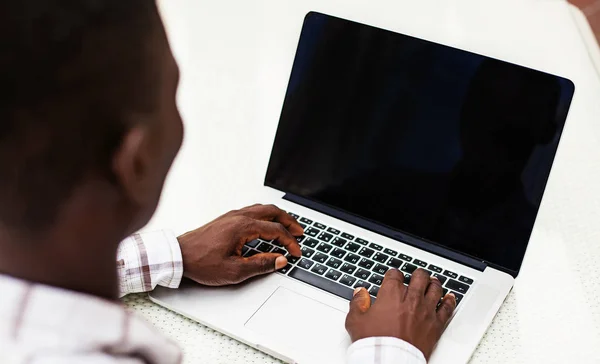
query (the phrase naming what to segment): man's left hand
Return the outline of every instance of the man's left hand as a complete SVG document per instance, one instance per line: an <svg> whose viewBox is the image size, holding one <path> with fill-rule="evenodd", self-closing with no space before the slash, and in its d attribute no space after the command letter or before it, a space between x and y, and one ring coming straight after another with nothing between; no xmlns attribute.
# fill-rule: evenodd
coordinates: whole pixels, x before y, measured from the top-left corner
<svg viewBox="0 0 600 364"><path fill-rule="evenodd" d="M301 257L300 247L294 237L303 235L303 229L295 219L282 210L272 205L254 205L240 210L231 211L198 229L178 237L182 252L184 269L184 276L204 285L219 286L239 283L255 276L272 272L286 266L287 260L283 255L272 253L263 253L247 258L241 256L242 248L246 243L259 238L266 240L277 240L292 256Z"/></svg>

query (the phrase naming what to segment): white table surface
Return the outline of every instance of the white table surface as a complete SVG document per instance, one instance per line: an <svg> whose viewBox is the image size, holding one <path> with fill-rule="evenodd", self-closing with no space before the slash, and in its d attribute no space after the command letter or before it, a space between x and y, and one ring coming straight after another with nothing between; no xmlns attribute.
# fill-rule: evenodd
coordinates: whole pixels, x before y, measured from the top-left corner
<svg viewBox="0 0 600 364"><path fill-rule="evenodd" d="M159 209L147 229L170 228L179 234L202 225L221 213L256 201L264 177L304 14L310 10L318 10L513 62L570 78L576 85L576 93L552 174L522 269L514 288L472 358L472 363L600 363L600 267L600 81L567 3L553 0L541 1L423 0L419 1L399 0L164 0L161 4L173 49L182 71L179 103L186 127L186 138L167 183ZM144 295L134 295L124 299L127 305L145 316L158 327L182 345L187 363L272 363L277 361L238 342L150 303Z"/></svg>

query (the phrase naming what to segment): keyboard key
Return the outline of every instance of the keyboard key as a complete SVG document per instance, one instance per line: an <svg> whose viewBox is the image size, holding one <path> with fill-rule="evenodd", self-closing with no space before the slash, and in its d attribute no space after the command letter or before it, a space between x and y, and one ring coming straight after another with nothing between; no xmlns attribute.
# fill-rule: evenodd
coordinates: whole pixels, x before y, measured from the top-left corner
<svg viewBox="0 0 600 364"><path fill-rule="evenodd" d="M371 272L367 270L363 269L359 269L355 272L354 276L355 276L360 279L365 280L371 275Z"/></svg>
<svg viewBox="0 0 600 364"><path fill-rule="evenodd" d="M383 276L377 275L378 274L373 274L369 280L370 283L380 286L381 285L383 280Z"/></svg>
<svg viewBox="0 0 600 364"><path fill-rule="evenodd" d="M329 259L326 264L327 265L333 268L337 269L344 263L340 260L333 257Z"/></svg>
<svg viewBox="0 0 600 364"><path fill-rule="evenodd" d="M262 252L270 252L273 247L273 246L267 243L261 243L256 249Z"/></svg>
<svg viewBox="0 0 600 364"><path fill-rule="evenodd" d="M242 247L242 251L241 255L243 256L251 249L246 246L244 246Z"/></svg>
<svg viewBox="0 0 600 364"><path fill-rule="evenodd" d="M286 266L278 271L279 272L283 274L285 274L289 272L293 267L292 265L288 264Z"/></svg>
<svg viewBox="0 0 600 364"><path fill-rule="evenodd" d="M399 254L395 251L387 248L382 251L386 254L390 255L395 257L396 256Z"/></svg>
<svg viewBox="0 0 600 364"><path fill-rule="evenodd" d="M407 263L405 263L404 266L402 266L401 270L410 274L412 274L418 267L414 265Z"/></svg>
<svg viewBox="0 0 600 364"><path fill-rule="evenodd" d="M277 247L283 247L283 246L279 241L275 240L276 241L271 241L269 242Z"/></svg>
<svg viewBox="0 0 600 364"><path fill-rule="evenodd" d="M416 265L423 267L427 267L427 263L418 259L416 259L412 262Z"/></svg>
<svg viewBox="0 0 600 364"><path fill-rule="evenodd" d="M313 248L314 248L319 245L319 241L313 238L308 238L303 245Z"/></svg>
<svg viewBox="0 0 600 364"><path fill-rule="evenodd" d="M323 240L321 241L329 242L333 239L333 235L325 232L322 232L318 237L318 239Z"/></svg>
<svg viewBox="0 0 600 364"><path fill-rule="evenodd" d="M359 253L358 254L364 257L369 258L374 254L374 250L364 247L359 251Z"/></svg>
<svg viewBox="0 0 600 364"><path fill-rule="evenodd" d="M284 257L286 257L288 261L288 263L293 264L295 264L300 258L292 256L293 255L288 254Z"/></svg>
<svg viewBox="0 0 600 364"><path fill-rule="evenodd" d="M371 269L373 267L374 263L374 262L368 259L364 258L362 258L358 264L360 266L367 269Z"/></svg>
<svg viewBox="0 0 600 364"><path fill-rule="evenodd" d="M295 217L293 218L297 220L301 217L300 216L294 213L290 212L288 212L288 215L293 216L291 217Z"/></svg>
<svg viewBox="0 0 600 364"><path fill-rule="evenodd" d="M352 274L357 268L357 267L351 264L345 263L340 267L340 269L341 271L348 274Z"/></svg>
<svg viewBox="0 0 600 364"><path fill-rule="evenodd" d="M313 260L319 263L325 263L329 258L329 256L325 254L321 253L318 253L312 257Z"/></svg>
<svg viewBox="0 0 600 364"><path fill-rule="evenodd" d="M341 248L342 247L347 243L347 240L344 239L339 237L335 237L330 243L336 246Z"/></svg>
<svg viewBox="0 0 600 364"><path fill-rule="evenodd" d="M447 278L447 277L441 275L436 273L435 272L433 276L436 277L443 285L446 282Z"/></svg>
<svg viewBox="0 0 600 364"><path fill-rule="evenodd" d="M383 250L383 247L379 245L374 243L370 243L369 246L370 247L374 249L374 250L381 251Z"/></svg>
<svg viewBox="0 0 600 364"><path fill-rule="evenodd" d="M442 273L442 268L436 266L432 264L430 264L428 268L433 271L437 273Z"/></svg>
<svg viewBox="0 0 600 364"><path fill-rule="evenodd" d="M342 233L341 236L343 238L349 240L353 240L354 238L354 236L346 233Z"/></svg>
<svg viewBox="0 0 600 364"><path fill-rule="evenodd" d="M387 265L392 267L395 268L399 269L404 263L404 262L398 259L394 258L390 258L390 259L387 263Z"/></svg>
<svg viewBox="0 0 600 364"><path fill-rule="evenodd" d="M334 228L331 228L331 227L327 229L327 231L335 235L339 235L340 233L340 231Z"/></svg>
<svg viewBox="0 0 600 364"><path fill-rule="evenodd" d="M356 238L355 241L356 242L362 245L367 245L368 243L369 242L365 240L360 238Z"/></svg>
<svg viewBox="0 0 600 364"><path fill-rule="evenodd" d="M375 296L373 297L377 297L379 291L379 287L375 286L373 286L369 291L370 295Z"/></svg>
<svg viewBox="0 0 600 364"><path fill-rule="evenodd" d="M335 281L337 281L342 275L342 273L338 271L333 269L329 269L325 276L326 277Z"/></svg>
<svg viewBox="0 0 600 364"><path fill-rule="evenodd" d="M473 280L464 276L460 276L458 280L463 283L465 283L471 285L473 282Z"/></svg>
<svg viewBox="0 0 600 364"><path fill-rule="evenodd" d="M353 295L353 291L351 288L345 287L329 280L298 268L294 268L289 274L289 276L303 282L326 291L333 294L351 301Z"/></svg>
<svg viewBox="0 0 600 364"><path fill-rule="evenodd" d="M364 287L365 288L368 290L371 286L371 284L362 280L358 280L358 281L354 286L354 288Z"/></svg>
<svg viewBox="0 0 600 364"><path fill-rule="evenodd" d="M325 274L327 272L328 268L325 266L317 263L314 266L311 270L311 272L321 275Z"/></svg>
<svg viewBox="0 0 600 364"><path fill-rule="evenodd" d="M273 249L272 253L274 253L284 255L288 252L287 251L281 248L277 248Z"/></svg>
<svg viewBox="0 0 600 364"><path fill-rule="evenodd" d="M311 225L313 224L313 221L309 219L302 217L299 221L306 224Z"/></svg>
<svg viewBox="0 0 600 364"><path fill-rule="evenodd" d="M296 239L299 244L303 242L306 237L307 236L301 235L303 236L296 237Z"/></svg>
<svg viewBox="0 0 600 364"><path fill-rule="evenodd" d="M303 258L303 259L299 260L301 261L296 265L305 269L309 269L313 266L314 262L311 261L311 260Z"/></svg>
<svg viewBox="0 0 600 364"><path fill-rule="evenodd" d="M469 287L468 285L464 284L452 279L449 279L445 286L446 287L454 291L464 294L468 291Z"/></svg>
<svg viewBox="0 0 600 364"><path fill-rule="evenodd" d="M326 229L327 227L324 225L320 223L316 222L315 221L313 225L318 228L322 230Z"/></svg>
<svg viewBox="0 0 600 364"><path fill-rule="evenodd" d="M404 284L409 285L411 280L411 275L409 274L405 274L404 277Z"/></svg>
<svg viewBox="0 0 600 364"><path fill-rule="evenodd" d="M251 241L246 243L246 245L252 248L256 248L261 242L257 239Z"/></svg>
<svg viewBox="0 0 600 364"><path fill-rule="evenodd" d="M245 257L251 257L260 253L259 251L252 249L248 249L250 250L246 253Z"/></svg>
<svg viewBox="0 0 600 364"><path fill-rule="evenodd" d="M452 278L456 279L459 276L456 273L446 270L443 273L444 275L449 277Z"/></svg>
<svg viewBox="0 0 600 364"><path fill-rule="evenodd" d="M428 270L425 270L426 273L430 276L434 275L433 274L433 272Z"/></svg>
<svg viewBox="0 0 600 364"><path fill-rule="evenodd" d="M361 259L360 256L353 254L348 254L344 260L353 264L357 264L360 260Z"/></svg>
<svg viewBox="0 0 600 364"><path fill-rule="evenodd" d="M319 234L320 232L321 231L315 228L311 227L305 230L305 234L310 236L313 237L317 237Z"/></svg>
<svg viewBox="0 0 600 364"><path fill-rule="evenodd" d="M381 263L385 263L389 258L388 256L382 253L376 253L373 257L374 260Z"/></svg>
<svg viewBox="0 0 600 364"><path fill-rule="evenodd" d="M441 288L443 289L443 293L442 298L448 293L448 289L446 288Z"/></svg>
<svg viewBox="0 0 600 364"><path fill-rule="evenodd" d="M317 248L317 250L323 252L327 254L328 253L332 250L333 247L330 245L325 243L321 243Z"/></svg>
<svg viewBox="0 0 600 364"><path fill-rule="evenodd" d="M399 257L404 260L410 262L412 261L412 257L408 256L404 254L400 254Z"/></svg>
<svg viewBox="0 0 600 364"><path fill-rule="evenodd" d="M346 245L345 249L351 252L355 253L362 247L359 245L351 242Z"/></svg>
<svg viewBox="0 0 600 364"><path fill-rule="evenodd" d="M343 258L346 253L347 252L339 248L334 248L332 252L331 251L331 255L335 257L340 259Z"/></svg>
<svg viewBox="0 0 600 364"><path fill-rule="evenodd" d="M380 264L376 264L374 268L373 267L373 271L381 275L384 275L387 271L389 269L387 266Z"/></svg>
<svg viewBox="0 0 600 364"><path fill-rule="evenodd" d="M308 226L302 223L299 223L300 226L304 229L308 228L306 227Z"/></svg>
<svg viewBox="0 0 600 364"><path fill-rule="evenodd" d="M339 282L343 284L348 286L352 286L356 281L357 279L353 277L346 274L344 274L340 280Z"/></svg>
<svg viewBox="0 0 600 364"><path fill-rule="evenodd" d="M461 301L463 297L463 295L456 292L451 292L455 295L456 299L456 301L457 307L458 305Z"/></svg>
<svg viewBox="0 0 600 364"><path fill-rule="evenodd" d="M304 245L301 249L302 253L302 256L307 258L311 258L315 251L314 250L309 248L305 246Z"/></svg>

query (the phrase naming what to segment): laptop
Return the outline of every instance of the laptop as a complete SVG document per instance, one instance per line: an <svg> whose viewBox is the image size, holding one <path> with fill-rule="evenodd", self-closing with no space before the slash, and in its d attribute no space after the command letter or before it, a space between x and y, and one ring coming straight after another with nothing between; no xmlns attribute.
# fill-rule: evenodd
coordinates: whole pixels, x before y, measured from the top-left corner
<svg viewBox="0 0 600 364"><path fill-rule="evenodd" d="M343 325L354 287L366 287L375 302L384 275L389 268L402 270L407 284L416 268L423 268L443 282L444 291L456 294L458 305L429 362L434 363L463 363L467 362L511 289L519 271L533 229L574 92L574 83L564 78L462 50L311 11L305 18L263 187L257 197L261 203L274 203L299 220L306 234L298 239L302 249L302 259L288 256L289 266L274 274L231 287L212 288L185 281L179 290L160 288L149 294L153 301L282 360L293 363L344 363L346 350L351 343ZM278 242L258 239L247 244L242 251L246 257L268 251L286 253Z"/></svg>

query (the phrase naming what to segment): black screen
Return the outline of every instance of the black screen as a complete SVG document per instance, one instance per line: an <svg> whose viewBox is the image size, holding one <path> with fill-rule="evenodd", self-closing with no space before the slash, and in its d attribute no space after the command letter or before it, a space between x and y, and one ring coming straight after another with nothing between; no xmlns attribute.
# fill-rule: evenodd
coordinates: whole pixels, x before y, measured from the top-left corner
<svg viewBox="0 0 600 364"><path fill-rule="evenodd" d="M266 185L324 204L377 223L430 241L512 271L519 270L541 201L574 90L573 84L566 79L453 48L317 13L310 13L305 20L266 177Z"/></svg>

